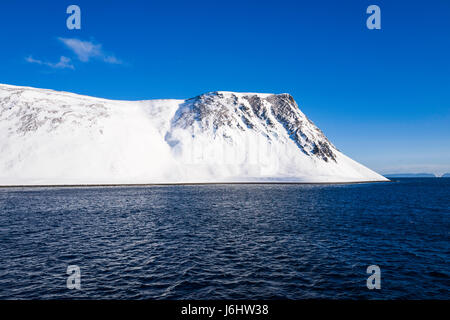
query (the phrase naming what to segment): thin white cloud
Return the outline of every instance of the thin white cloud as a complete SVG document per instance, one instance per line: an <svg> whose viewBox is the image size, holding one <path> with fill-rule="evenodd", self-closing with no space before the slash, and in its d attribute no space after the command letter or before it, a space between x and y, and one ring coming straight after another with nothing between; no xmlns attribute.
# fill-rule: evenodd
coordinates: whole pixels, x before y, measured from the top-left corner
<svg viewBox="0 0 450 320"><path fill-rule="evenodd" d="M27 56L29 57L25 58L26 61L30 63L43 64L45 64L40 60L38 60L31 57L33 56Z"/></svg>
<svg viewBox="0 0 450 320"><path fill-rule="evenodd" d="M96 59L101 60L106 63L113 64L122 64L122 61L118 59L113 55L108 54L103 51L101 44L98 44L91 41L83 41L79 39L73 38L61 38L57 38L68 48L73 51L79 60L83 62L87 62L92 59Z"/></svg>
<svg viewBox="0 0 450 320"><path fill-rule="evenodd" d="M36 64L43 65L56 69L66 69L66 68L70 69L74 69L74 67L71 63L71 59L64 56L61 56L58 62L54 63L40 60L39 59L35 59L31 56L29 56L24 59L29 63L33 63Z"/></svg>
<svg viewBox="0 0 450 320"><path fill-rule="evenodd" d="M116 56L108 56L104 57L104 62L112 64L122 64L123 62L115 57Z"/></svg>
<svg viewBox="0 0 450 320"><path fill-rule="evenodd" d="M61 56L59 62L55 64L49 64L54 68L69 68L74 69L74 67L71 63L70 65L71 59L63 56Z"/></svg>

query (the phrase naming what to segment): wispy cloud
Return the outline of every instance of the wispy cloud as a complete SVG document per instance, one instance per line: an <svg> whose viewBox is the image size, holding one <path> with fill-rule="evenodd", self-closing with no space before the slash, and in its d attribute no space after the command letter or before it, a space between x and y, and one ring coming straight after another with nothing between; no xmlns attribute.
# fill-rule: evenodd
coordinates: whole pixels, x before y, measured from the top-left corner
<svg viewBox="0 0 450 320"><path fill-rule="evenodd" d="M106 53L103 49L101 44L90 41L83 41L79 39L73 38L61 38L60 36L59 40L68 48L73 51L79 60L83 62L87 62L93 59L97 59L110 64L122 64L122 61L115 57L114 55Z"/></svg>
<svg viewBox="0 0 450 320"><path fill-rule="evenodd" d="M24 59L29 63L33 63L36 64L43 65L56 69L66 69L66 68L70 69L74 69L74 67L71 63L71 59L64 56L61 56L58 62L54 63L37 59L35 59L31 56L29 56Z"/></svg>

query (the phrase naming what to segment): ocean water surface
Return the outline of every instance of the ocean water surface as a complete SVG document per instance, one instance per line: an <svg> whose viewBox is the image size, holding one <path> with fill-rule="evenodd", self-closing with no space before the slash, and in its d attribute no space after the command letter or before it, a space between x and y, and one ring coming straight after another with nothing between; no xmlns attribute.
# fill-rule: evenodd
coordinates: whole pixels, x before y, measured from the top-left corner
<svg viewBox="0 0 450 320"><path fill-rule="evenodd" d="M272 184L115 187L39 188L0 188L0 299L303 299L320 298L343 299L450 299L450 279L450 178L401 179L397 178L395 182L339 185L306 185ZM366 285L368 265L378 265L381 270L381 290L369 290ZM67 289L67 265L78 265L81 271L81 289Z"/></svg>

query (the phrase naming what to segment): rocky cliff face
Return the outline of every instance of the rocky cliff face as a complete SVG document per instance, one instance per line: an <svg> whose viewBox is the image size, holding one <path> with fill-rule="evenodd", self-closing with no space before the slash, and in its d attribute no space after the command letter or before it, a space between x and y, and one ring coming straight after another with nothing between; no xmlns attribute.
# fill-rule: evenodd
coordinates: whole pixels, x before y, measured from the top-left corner
<svg viewBox="0 0 450 320"><path fill-rule="evenodd" d="M301 111L291 95L287 94L270 95L264 94L241 94L229 92L212 92L187 100L182 104L177 112L173 126L193 131L197 121L201 132L213 132L214 136L221 135L225 137L231 137L234 130L255 132L265 137L270 141L279 141L286 142L287 138L292 140L300 151L311 157L315 157L324 161L336 161L335 148L324 135Z"/></svg>

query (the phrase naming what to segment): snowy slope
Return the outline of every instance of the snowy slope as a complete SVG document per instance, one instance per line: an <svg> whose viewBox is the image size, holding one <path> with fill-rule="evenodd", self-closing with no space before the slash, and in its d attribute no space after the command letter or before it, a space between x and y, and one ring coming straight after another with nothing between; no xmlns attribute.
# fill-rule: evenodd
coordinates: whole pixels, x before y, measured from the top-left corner
<svg viewBox="0 0 450 320"><path fill-rule="evenodd" d="M336 149L323 134L299 109L293 98L287 94L270 94L215 92L184 100L114 101L49 90L4 85L0 85L0 185L63 184L175 183L210 182L276 182L335 182L386 181L387 179L349 158Z"/></svg>

